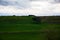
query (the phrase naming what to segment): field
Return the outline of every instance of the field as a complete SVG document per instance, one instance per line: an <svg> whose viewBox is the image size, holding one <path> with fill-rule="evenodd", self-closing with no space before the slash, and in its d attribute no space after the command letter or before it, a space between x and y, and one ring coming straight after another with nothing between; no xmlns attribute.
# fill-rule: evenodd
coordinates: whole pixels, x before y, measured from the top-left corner
<svg viewBox="0 0 60 40"><path fill-rule="evenodd" d="M58 30L60 29L60 24L53 24L49 23L51 24L47 23L36 24L32 22L32 17L22 17L8 16L5 17L5 16L2 17L0 17L0 40L48 40L48 35L47 31L48 33L51 29L51 31ZM55 35L54 33L53 35ZM60 32L60 31L59 30L59 32ZM51 37L52 37L52 36L51 35Z"/></svg>

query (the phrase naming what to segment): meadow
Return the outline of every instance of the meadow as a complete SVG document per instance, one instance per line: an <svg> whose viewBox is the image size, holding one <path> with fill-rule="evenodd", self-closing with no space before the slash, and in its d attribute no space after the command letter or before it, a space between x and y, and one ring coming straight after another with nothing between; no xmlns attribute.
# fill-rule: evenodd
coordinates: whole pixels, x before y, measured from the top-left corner
<svg viewBox="0 0 60 40"><path fill-rule="evenodd" d="M54 24L48 23L43 23L37 24L33 23L32 18L33 17L27 16L0 16L0 40L49 40L48 37L48 32L51 31L58 30L60 33L59 29L60 31L60 24L56 24L52 23ZM52 33L54 36L56 35ZM57 32L56 34L58 34ZM60 34L59 33L59 35L60 35ZM52 36L51 35L51 37L52 37Z"/></svg>

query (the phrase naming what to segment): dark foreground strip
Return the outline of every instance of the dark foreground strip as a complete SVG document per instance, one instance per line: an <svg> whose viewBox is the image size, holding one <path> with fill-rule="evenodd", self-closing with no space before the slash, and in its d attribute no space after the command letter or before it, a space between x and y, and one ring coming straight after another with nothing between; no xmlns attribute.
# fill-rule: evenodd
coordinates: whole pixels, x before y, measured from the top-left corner
<svg viewBox="0 0 60 40"><path fill-rule="evenodd" d="M23 34L21 33L25 34L23 33L27 34L31 33L29 34L36 34L34 33L38 34L39 32L39 34L42 33L46 33L48 32L41 31L37 32L0 32L0 34Z"/></svg>

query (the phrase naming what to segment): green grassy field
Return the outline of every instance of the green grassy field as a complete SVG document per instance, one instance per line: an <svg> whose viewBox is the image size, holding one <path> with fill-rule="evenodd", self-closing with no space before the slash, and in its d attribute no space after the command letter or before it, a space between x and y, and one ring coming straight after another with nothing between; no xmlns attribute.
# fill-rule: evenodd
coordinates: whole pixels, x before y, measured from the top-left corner
<svg viewBox="0 0 60 40"><path fill-rule="evenodd" d="M14 34L16 33L10 34L2 34L0 35L2 40L47 40L46 34L42 33L30 32L22 32L24 33L20 32L22 33L18 33Z"/></svg>
<svg viewBox="0 0 60 40"><path fill-rule="evenodd" d="M36 24L32 23L32 21L31 17L0 17L0 40L48 40L47 33L47 31L51 30L54 31L52 30L56 30L60 29L60 24L50 24L46 23ZM14 20L15 20L15 21L14 22Z"/></svg>
<svg viewBox="0 0 60 40"><path fill-rule="evenodd" d="M25 32L26 30L26 32L39 31L43 29L55 29L55 27L60 27L60 25L58 24L0 24L0 32Z"/></svg>

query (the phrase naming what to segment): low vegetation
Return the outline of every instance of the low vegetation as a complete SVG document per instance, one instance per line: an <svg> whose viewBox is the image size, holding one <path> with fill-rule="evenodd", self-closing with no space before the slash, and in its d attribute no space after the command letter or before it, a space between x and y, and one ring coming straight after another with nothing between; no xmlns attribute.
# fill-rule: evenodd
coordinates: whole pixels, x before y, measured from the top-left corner
<svg viewBox="0 0 60 40"><path fill-rule="evenodd" d="M60 23L59 23L60 21L58 22L58 20L60 20L59 17L57 17L55 18L55 17L42 17L40 19L37 18L38 19L38 21L34 19L31 19L34 18L35 16L33 17L33 16L0 16L0 40L60 40ZM52 23L50 23L49 21L52 20ZM54 24L53 21L55 21L56 20L56 22ZM53 18L54 20L52 20ZM40 21L39 21L40 20ZM36 22L37 22L37 23ZM47 23L48 22L48 23ZM57 22L57 23L56 23Z"/></svg>

